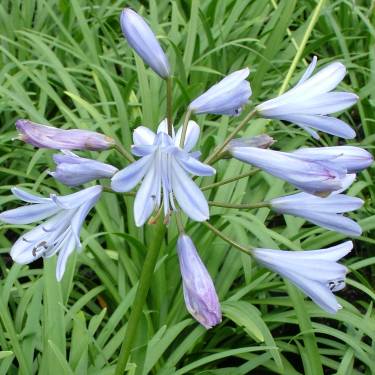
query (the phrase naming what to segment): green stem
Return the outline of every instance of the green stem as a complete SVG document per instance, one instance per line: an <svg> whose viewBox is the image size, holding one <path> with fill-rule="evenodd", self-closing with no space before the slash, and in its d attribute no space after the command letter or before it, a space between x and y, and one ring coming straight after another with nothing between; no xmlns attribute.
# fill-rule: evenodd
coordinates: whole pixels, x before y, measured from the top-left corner
<svg viewBox="0 0 375 375"><path fill-rule="evenodd" d="M186 113L183 125L181 137L180 142L180 148L183 148L186 136L187 130L188 125L191 114L192 113L190 109Z"/></svg>
<svg viewBox="0 0 375 375"><path fill-rule="evenodd" d="M139 322L153 276L155 267L157 261L165 231L165 227L161 218L160 217L155 227L155 230L151 239L150 244L143 266L136 294L131 313L128 322L126 331L122 345L115 373L115 375L123 375L126 368L127 363L129 359L132 347L136 334Z"/></svg>
<svg viewBox="0 0 375 375"><path fill-rule="evenodd" d="M301 57L307 42L309 38L315 24L320 14L320 12L325 0L319 0L319 1L315 9L310 22L306 30L302 40L298 48L288 72L280 89L278 95L284 93L291 78L294 72Z"/></svg>
<svg viewBox="0 0 375 375"><path fill-rule="evenodd" d="M133 156L118 142L116 142L115 147L116 150L122 155L130 162L134 162L135 160Z"/></svg>
<svg viewBox="0 0 375 375"><path fill-rule="evenodd" d="M256 112L255 108L253 111L249 112L236 128L232 131L224 141L223 144L218 147L204 162L206 164L212 164L220 158L220 155L224 150L229 143L242 129L248 122L256 113Z"/></svg>
<svg viewBox="0 0 375 375"><path fill-rule="evenodd" d="M215 227L208 222L206 221L202 222L203 226L204 225L221 238L225 241L227 242L237 249L244 253L248 255L251 255L251 249L249 248L247 248L239 244L230 238L228 237Z"/></svg>
<svg viewBox="0 0 375 375"><path fill-rule="evenodd" d="M207 203L211 206L214 206L227 208L240 209L252 209L266 207L270 207L270 203L266 202L261 202L250 204L233 204L222 202L210 201Z"/></svg>
<svg viewBox="0 0 375 375"><path fill-rule="evenodd" d="M167 80L167 119L168 129L168 133L172 138L173 132L173 90L172 77L168 77Z"/></svg>
<svg viewBox="0 0 375 375"><path fill-rule="evenodd" d="M201 191L209 190L210 189L224 185L229 183L234 182L240 179L251 176L258 172L259 170L260 169L255 169L251 171L234 177L230 178L214 183L207 185L201 188Z"/></svg>

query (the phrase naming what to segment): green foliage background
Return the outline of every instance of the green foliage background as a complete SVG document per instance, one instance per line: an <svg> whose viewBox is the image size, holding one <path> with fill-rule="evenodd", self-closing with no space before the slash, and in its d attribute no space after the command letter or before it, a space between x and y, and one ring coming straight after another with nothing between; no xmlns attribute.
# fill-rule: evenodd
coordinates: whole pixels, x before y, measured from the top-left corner
<svg viewBox="0 0 375 375"><path fill-rule="evenodd" d="M188 102L224 75L245 66L251 67L252 103L277 95L318 3L312 0L191 0L130 1L50 0L1 0L0 8L0 209L8 209L18 204L10 194L10 186L19 185L44 194L56 191L64 195L72 191L48 177L47 169L52 170L51 151L34 149L12 139L16 136L14 122L19 117L60 127L97 130L118 138L127 148L131 143L131 130L141 123L155 129L165 114L165 88L162 81L135 56L122 37L118 20L122 7L129 6L146 16L170 56L176 78L174 90L175 124L179 125ZM230 374L332 374L349 375L372 374L375 368L374 275L374 245L375 211L372 203L375 195L371 168L361 174L348 192L365 200L364 208L352 215L365 230L346 262L350 270L347 289L337 295L344 308L335 316L325 313L288 283L262 268L196 223L187 226L215 282L224 313L223 323L208 332L189 317L183 303L179 270L175 251L176 229L172 223L164 242L128 371L135 375ZM0 374L113 374L148 242L150 228L136 229L132 215L132 197L105 193L83 231L84 252L72 258L61 284L55 281L54 259L25 266L13 264L8 254L11 245L24 228L2 225L0 233ZM326 0L319 18L302 53L302 58L289 84L294 84L315 53L324 64L339 58L348 67L348 74L342 87L360 95L360 104L341 116L357 130L358 138L350 143L371 149L375 136L375 14L373 1ZM344 236L304 223L302 219L275 216L265 209L242 212L215 207L211 222L241 243L271 248L296 249L316 249L345 240ZM211 201L254 202L283 194L292 187L263 173L206 192ZM302 145L335 145L342 141L324 134L319 144L294 126L259 119L251 122L244 132L247 136L267 132L278 140L276 148L290 151ZM199 144L205 156L241 118L199 116L197 121L204 129ZM220 161L216 179L228 178L249 171L250 167L235 161ZM121 167L126 164L115 151L85 154ZM214 177L197 182L204 186L214 182Z"/></svg>

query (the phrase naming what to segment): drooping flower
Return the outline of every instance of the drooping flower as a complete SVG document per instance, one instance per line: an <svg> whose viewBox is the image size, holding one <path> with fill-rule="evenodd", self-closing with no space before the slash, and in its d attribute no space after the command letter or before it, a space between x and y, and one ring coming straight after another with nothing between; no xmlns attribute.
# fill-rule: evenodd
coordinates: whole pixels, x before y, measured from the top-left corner
<svg viewBox="0 0 375 375"><path fill-rule="evenodd" d="M291 281L307 295L318 305L327 312L334 313L341 309L341 305L337 302L333 292L339 291L345 287L345 278L348 268L336 262L349 253L354 245L350 240L339 245L324 249L304 251L289 251L265 249L253 249L253 255L261 264Z"/></svg>
<svg viewBox="0 0 375 375"><path fill-rule="evenodd" d="M230 142L228 149L232 156L242 161L253 165L265 171L270 174L288 182L307 193L319 195L326 195L331 192L341 189L347 176L347 170L341 166L331 163L331 156L304 157L303 155L292 152L284 152L253 147L242 146L237 143Z"/></svg>
<svg viewBox="0 0 375 375"><path fill-rule="evenodd" d="M63 150L103 150L111 148L115 145L115 141L111 138L102 134L87 130L74 129L66 130L56 128L31 122L32 121L21 119L23 120L17 120L16 127L19 133L19 139L36 147Z"/></svg>
<svg viewBox="0 0 375 375"><path fill-rule="evenodd" d="M277 119L294 123L302 128L315 138L319 140L319 135L314 129L344 138L351 139L355 137L355 133L351 127L343 121L327 115L344 110L357 102L358 96L352 93L344 92L331 92L343 79L346 73L346 69L344 65L338 62L334 62L325 67L311 77L317 62L316 56L312 62L301 79L295 87L280 96L262 103L256 107L258 114L263 117L271 119Z"/></svg>
<svg viewBox="0 0 375 375"><path fill-rule="evenodd" d="M124 36L130 45L144 61L147 64L161 77L165 79L171 75L169 62L165 54L151 29L144 19L134 11L126 7L121 13L120 22L122 31Z"/></svg>
<svg viewBox="0 0 375 375"><path fill-rule="evenodd" d="M239 115L244 105L247 104L252 92L251 89L250 84L246 79L249 74L249 69L247 68L231 73L204 93L190 103L189 108L190 111L197 114L209 113L211 114L228 115L232 116Z"/></svg>
<svg viewBox="0 0 375 375"><path fill-rule="evenodd" d="M362 232L361 227L354 221L342 215L343 213L353 211L359 208L363 205L363 201L358 198L349 196L342 194L336 194L332 193L327 197L323 198L302 192L300 193L272 199L270 202L272 209L277 212L283 214L287 214L301 217L315 224L325 228L351 236L359 236Z"/></svg>
<svg viewBox="0 0 375 375"><path fill-rule="evenodd" d="M207 270L199 256L195 247L189 236L183 234L178 238L177 247L180 267L183 283L183 293L186 306L191 315L201 324L208 330L221 322L222 318L219 300L212 280Z"/></svg>
<svg viewBox="0 0 375 375"><path fill-rule="evenodd" d="M102 186L94 186L66 196L58 196L53 194L48 198L44 198L27 192L16 187L12 189L12 193L18 198L23 201L32 204L2 212L0 215L0 220L10 224L29 224L40 220L49 219L21 236L12 247L10 254L13 260L20 264L27 264L32 262L42 256L49 257L59 252L57 263L56 277L59 282L62 279L68 258L75 249L81 249L80 236L80 231L84 221L88 213L98 200L102 191Z"/></svg>
<svg viewBox="0 0 375 375"><path fill-rule="evenodd" d="M215 169L200 162L191 151L199 138L200 128L194 121L189 121L183 150L179 146L182 131L181 127L176 135L171 137L167 133L167 123L165 119L160 125L156 134L146 127L141 126L134 130L132 153L141 158L113 176L111 186L115 192L126 192L131 190L143 179L142 183L136 195L134 206L134 214L136 226L142 226L154 211L158 209L163 201L165 217L169 215L172 210L176 210L175 200L184 212L192 219L198 221L208 220L209 214L208 204L203 194L199 188L192 180L188 173L200 176L207 176L215 173Z"/></svg>
<svg viewBox="0 0 375 375"><path fill-rule="evenodd" d="M299 149L293 152L297 155L301 155L305 159L309 158L314 160L320 157L330 157L329 162L338 166L339 167L347 169L348 173L352 173L360 171L365 169L369 167L373 162L373 156L366 150L358 147L350 146L334 146L332 147L304 148Z"/></svg>
<svg viewBox="0 0 375 375"><path fill-rule="evenodd" d="M117 168L111 165L91 159L83 158L69 151L63 151L63 154L57 154L53 156L53 158L56 164L56 170L50 173L55 179L64 184L70 186L76 186L96 179L107 178L111 178L118 170Z"/></svg>

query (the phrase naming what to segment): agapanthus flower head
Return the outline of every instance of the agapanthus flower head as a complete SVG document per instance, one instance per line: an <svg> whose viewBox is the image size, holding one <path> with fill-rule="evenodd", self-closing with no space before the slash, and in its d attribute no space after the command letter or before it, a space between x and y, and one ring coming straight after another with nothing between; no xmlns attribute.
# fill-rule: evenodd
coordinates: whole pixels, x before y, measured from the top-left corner
<svg viewBox="0 0 375 375"><path fill-rule="evenodd" d="M62 154L55 154L53 158L56 164L56 170L50 173L55 179L64 184L70 186L77 186L91 181L96 179L111 178L118 170L116 167L99 161L81 157L69 151L64 150Z"/></svg>
<svg viewBox="0 0 375 375"><path fill-rule="evenodd" d="M284 152L267 149L263 149L254 147L240 146L236 143L231 142L228 147L228 151L236 158L264 170L268 173L290 183L299 189L308 193L325 196L331 192L341 189L347 176L347 170L341 166L331 163L332 156L304 157L303 155L292 152Z"/></svg>
<svg viewBox="0 0 375 375"><path fill-rule="evenodd" d="M333 293L342 289L345 287L345 279L347 271L346 267L336 262L349 253L354 245L350 240L339 245L324 249L303 251L289 251L265 249L254 249L253 254L257 261L266 267L288 279L299 288L324 310L331 313L335 313L342 307L337 301Z"/></svg>
<svg viewBox="0 0 375 375"><path fill-rule="evenodd" d="M197 114L209 113L211 114L228 115L232 116L240 114L244 105L247 104L252 92L251 89L250 84L246 79L251 71L247 68L233 72L209 89L204 93L190 103L189 108L190 111Z"/></svg>
<svg viewBox="0 0 375 375"><path fill-rule="evenodd" d="M350 139L355 137L355 133L351 127L343 121L327 115L344 110L357 102L358 96L352 93L344 92L331 92L343 79L346 73L346 69L344 65L338 62L334 62L323 68L319 72L312 76L314 70L317 62L316 56L301 79L295 87L280 96L262 103L256 107L258 114L263 117L271 119L277 119L294 123L304 129L315 138L319 140L319 135L314 129L344 138Z"/></svg>
<svg viewBox="0 0 375 375"><path fill-rule="evenodd" d="M167 123L165 119L160 125L156 134L146 127L141 126L135 129L133 139L134 144L132 148L133 154L141 158L117 173L112 178L111 186L114 191L125 192L132 190L142 179L142 183L137 193L134 204L134 214L136 226L142 226L154 211L155 213L163 201L164 213L167 218L171 211L177 210L175 200L181 209L192 219L198 221L208 220L209 212L207 201L198 186L194 183L189 175L207 176L216 173L213 168L204 164L197 159L195 154L190 152L197 142L200 131L199 126L193 121L189 121L183 149L179 147L182 131L181 127L175 136L169 136L167 132Z"/></svg>
<svg viewBox="0 0 375 375"><path fill-rule="evenodd" d="M319 157L328 158L330 163L346 169L348 173L353 173L358 172L367 168L373 163L373 157L368 151L364 149L359 147L349 146L334 146L330 147L306 148L301 148L293 152L297 155L301 155L305 159L309 158L313 160L319 158Z"/></svg>
<svg viewBox="0 0 375 375"><path fill-rule="evenodd" d="M0 221L12 224L28 224L42 220L47 219L46 221L20 237L12 247L10 254L14 261L21 264L27 264L41 257L49 257L59 252L56 271L56 276L59 281L62 279L68 258L75 249L81 249L80 236L81 227L88 213L98 200L102 191L102 186L94 186L66 196L58 196L53 194L48 198L44 198L27 192L16 187L12 189L12 193L18 198L23 201L32 204L2 212L0 215Z"/></svg>
<svg viewBox="0 0 375 375"><path fill-rule="evenodd" d="M130 45L144 61L147 64L161 77L165 79L171 75L169 62L165 54L150 27L142 17L130 8L126 8L121 12L120 22L122 31L124 36Z"/></svg>
<svg viewBox="0 0 375 375"><path fill-rule="evenodd" d="M221 322L222 318L219 300L212 280L207 270L198 254L196 249L190 237L184 234L179 236L177 244L178 255L183 283L183 293L186 306L191 315L201 324L207 329L211 328Z"/></svg>
<svg viewBox="0 0 375 375"><path fill-rule="evenodd" d="M115 145L115 141L111 138L102 134L93 131L76 129L65 130L35 123L28 120L21 119L16 121L16 127L19 133L19 139L36 147L63 150L103 150L111 148Z"/></svg>
<svg viewBox="0 0 375 375"><path fill-rule="evenodd" d="M277 212L283 214L287 214L301 217L315 224L325 228L351 236L359 236L362 232L361 227L355 221L343 216L343 213L353 211L360 208L363 204L362 200L358 198L349 196L342 194L336 194L332 193L327 197L323 198L302 192L300 193L272 199L270 202L272 209Z"/></svg>

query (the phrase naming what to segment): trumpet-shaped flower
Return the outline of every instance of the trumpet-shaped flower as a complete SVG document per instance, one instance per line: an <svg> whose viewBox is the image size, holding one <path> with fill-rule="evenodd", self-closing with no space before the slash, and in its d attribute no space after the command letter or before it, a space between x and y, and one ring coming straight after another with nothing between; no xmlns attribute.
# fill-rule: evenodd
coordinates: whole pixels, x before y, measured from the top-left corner
<svg viewBox="0 0 375 375"><path fill-rule="evenodd" d="M309 158L313 160L321 157L325 158L329 158L329 163L333 164L339 167L344 168L350 173L358 172L369 167L373 162L373 156L369 152L364 149L358 147L350 146L335 146L331 147L307 148L302 148L293 152L297 155L301 155L305 159Z"/></svg>
<svg viewBox="0 0 375 375"><path fill-rule="evenodd" d="M317 60L315 56L312 62L301 79L295 87L280 96L262 103L256 107L258 114L263 117L271 119L277 119L294 123L302 128L315 138L319 140L319 135L314 129L344 138L350 139L355 137L355 133L351 127L341 120L327 115L343 110L351 106L357 102L358 98L356 94L345 92L331 92L343 79L346 73L346 69L344 65L338 62L334 62L325 67L311 77L316 65Z"/></svg>
<svg viewBox="0 0 375 375"><path fill-rule="evenodd" d="M161 77L165 79L170 76L170 66L167 58L150 27L148 25L143 18L134 11L126 7L121 13L120 22L123 34L130 45L144 61L147 64Z"/></svg>
<svg viewBox="0 0 375 375"><path fill-rule="evenodd" d="M44 125L34 123L28 120L17 120L16 127L19 133L19 139L36 147L63 150L103 150L111 148L116 144L113 139L102 134L91 131L78 129L66 130L56 128Z"/></svg>
<svg viewBox="0 0 375 375"><path fill-rule="evenodd" d="M288 182L307 193L319 195L326 195L331 192L336 191L342 188L347 177L347 170L341 166L331 163L332 157L323 155L314 157L305 157L301 154L264 149L253 147L241 146L236 143L231 142L228 146L228 151L236 158L242 161L253 165L271 174Z"/></svg>
<svg viewBox="0 0 375 375"><path fill-rule="evenodd" d="M350 240L339 245L325 249L304 251L289 251L265 249L254 249L253 254L257 261L258 261L266 267L286 278L292 282L314 301L318 305L327 312L336 313L341 307L332 292L339 291L345 287L345 279L347 271L346 267L336 262L349 253L354 245Z"/></svg>
<svg viewBox="0 0 375 375"><path fill-rule="evenodd" d="M252 92L251 90L250 83L246 79L249 74L249 69L247 68L231 73L200 96L191 102L189 106L189 110L197 114L201 114L206 113L224 115L239 115L242 110L242 107L247 103Z"/></svg>
<svg viewBox="0 0 375 375"><path fill-rule="evenodd" d="M277 198L270 201L272 209L277 212L283 214L288 214L301 217L315 224L325 228L352 236L359 236L362 232L361 227L354 221L342 215L343 213L353 211L359 208L363 205L363 201L358 198L349 196L342 194L331 194L327 197L323 198L302 192L300 193Z"/></svg>
<svg viewBox="0 0 375 375"><path fill-rule="evenodd" d="M62 279L68 258L74 250L81 248L80 238L80 231L84 221L88 213L98 200L102 191L102 186L94 186L66 196L61 196L51 195L50 198L45 198L29 193L18 188L13 188L12 192L15 196L23 201L32 204L2 212L0 215L0 220L7 223L14 224L29 224L40 220L49 219L21 236L12 247L10 255L15 262L22 264L27 264L41 257L49 257L59 252L56 271L56 276L59 281Z"/></svg>
<svg viewBox="0 0 375 375"><path fill-rule="evenodd" d="M198 187L192 180L188 173L200 176L207 176L216 173L213 168L200 162L191 151L199 138L200 128L194 121L189 121L183 149L179 147L182 131L181 127L175 136L170 137L167 133L167 123L165 119L160 125L156 134L146 127L141 126L134 130L132 153L141 158L113 176L111 186L114 191L121 192L131 191L142 179L143 181L136 195L134 206L134 214L136 226L142 226L154 211L158 209L163 201L165 217L169 215L172 210L176 210L175 199L183 211L192 219L198 221L208 220L209 214L208 204L203 194Z"/></svg>
<svg viewBox="0 0 375 375"><path fill-rule="evenodd" d="M219 300L212 280L207 270L199 256L193 243L189 236L184 234L179 237L177 244L178 255L183 283L183 293L186 306L191 315L201 324L207 329L211 328L221 322L222 318Z"/></svg>
<svg viewBox="0 0 375 375"><path fill-rule="evenodd" d="M70 186L76 186L96 179L107 178L111 178L118 170L117 168L111 165L91 159L83 158L69 151L63 151L63 154L57 154L53 156L53 158L56 164L56 170L50 173L55 179L64 184Z"/></svg>

